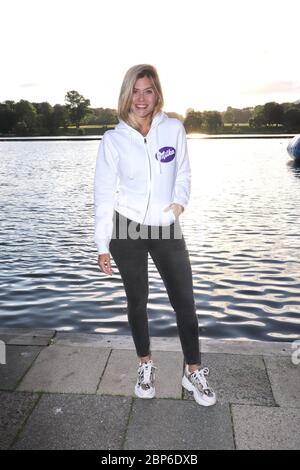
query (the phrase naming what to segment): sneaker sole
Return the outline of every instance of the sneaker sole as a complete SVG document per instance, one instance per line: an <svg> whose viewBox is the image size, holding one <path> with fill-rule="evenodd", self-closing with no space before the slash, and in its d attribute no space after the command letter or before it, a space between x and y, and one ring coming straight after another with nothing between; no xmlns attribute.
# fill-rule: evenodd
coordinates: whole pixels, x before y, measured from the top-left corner
<svg viewBox="0 0 300 470"><path fill-rule="evenodd" d="M135 394L138 398L145 399L151 399L155 397L155 388L153 391L151 395L140 395L139 392L138 393L136 386L135 389Z"/></svg>
<svg viewBox="0 0 300 470"><path fill-rule="evenodd" d="M207 407L212 406L216 404L216 397L215 399L211 401L207 401L199 396L195 388L188 379L184 376L182 379L182 386L187 390L194 393L193 394L195 400L199 405Z"/></svg>

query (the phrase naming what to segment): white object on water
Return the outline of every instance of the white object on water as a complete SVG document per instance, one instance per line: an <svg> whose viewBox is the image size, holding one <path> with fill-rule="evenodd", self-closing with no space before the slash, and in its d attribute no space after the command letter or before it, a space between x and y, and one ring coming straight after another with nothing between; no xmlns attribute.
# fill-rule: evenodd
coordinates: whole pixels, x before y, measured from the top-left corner
<svg viewBox="0 0 300 470"><path fill-rule="evenodd" d="M300 135L296 135L289 143L287 147L287 150L290 156L296 160L300 160Z"/></svg>

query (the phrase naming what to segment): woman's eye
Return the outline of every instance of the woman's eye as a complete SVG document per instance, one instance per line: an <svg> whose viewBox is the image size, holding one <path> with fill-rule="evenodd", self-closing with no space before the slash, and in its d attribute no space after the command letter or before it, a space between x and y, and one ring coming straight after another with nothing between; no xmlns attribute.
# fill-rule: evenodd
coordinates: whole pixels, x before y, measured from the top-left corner
<svg viewBox="0 0 300 470"><path fill-rule="evenodd" d="M153 92L153 90L147 90L143 93L142 91L142 94L152 94ZM138 90L133 90L133 94L138 94Z"/></svg>

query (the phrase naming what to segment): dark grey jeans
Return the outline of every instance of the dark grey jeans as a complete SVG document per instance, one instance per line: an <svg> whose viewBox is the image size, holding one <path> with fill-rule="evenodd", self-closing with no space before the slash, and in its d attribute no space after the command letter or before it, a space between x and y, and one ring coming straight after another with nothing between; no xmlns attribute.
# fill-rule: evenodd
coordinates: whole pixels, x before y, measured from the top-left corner
<svg viewBox="0 0 300 470"><path fill-rule="evenodd" d="M200 364L201 360L199 348L199 331L193 292L192 272L188 253L178 218L169 228L169 235L166 239L162 227L153 227L140 224L129 219L115 211L113 236L110 242L110 252L119 270L126 291L128 319L137 353L140 358L151 354L147 312L147 305L149 289L148 280L148 252L153 260L166 288L170 302L176 314L177 327L186 364ZM129 235L135 232L144 234L143 238L132 239ZM124 225L126 229L124 238Z"/></svg>

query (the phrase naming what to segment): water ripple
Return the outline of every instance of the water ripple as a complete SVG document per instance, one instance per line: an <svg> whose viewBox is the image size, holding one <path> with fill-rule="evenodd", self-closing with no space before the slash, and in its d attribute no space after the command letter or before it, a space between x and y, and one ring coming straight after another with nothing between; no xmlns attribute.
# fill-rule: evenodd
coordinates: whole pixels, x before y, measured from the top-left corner
<svg viewBox="0 0 300 470"><path fill-rule="evenodd" d="M278 341L292 341L300 337L300 281L299 277L300 225L300 188L299 169L287 163L286 142L279 139L244 140L223 140L189 141L189 147L193 178L191 200L188 208L181 217L181 223L189 250L193 273L194 291L201 336L208 338L227 338ZM93 239L93 203L92 192L93 176L98 142L2 142L0 146L0 224L1 269L0 274L0 318L2 326L13 327L55 328L60 331L98 332L105 334L130 334L127 318L126 298L121 278L113 261L114 275L110 278L100 273L96 262L97 256ZM152 261L149 256L149 291L148 314L151 335L177 337L176 318L168 299L165 287Z"/></svg>

